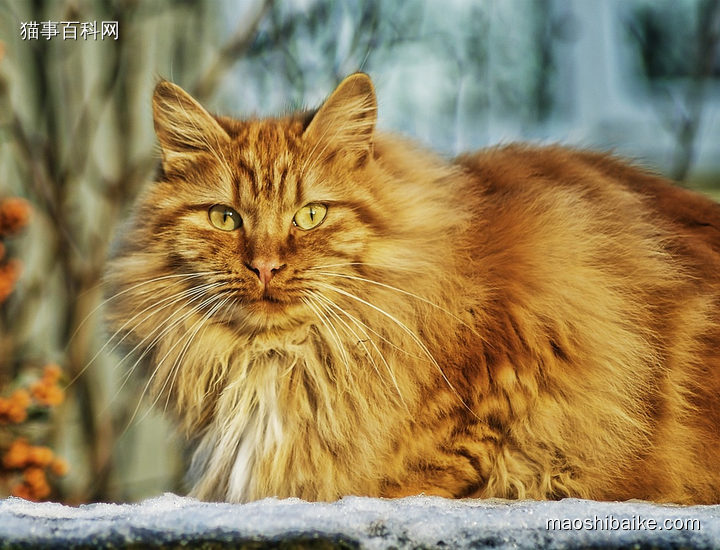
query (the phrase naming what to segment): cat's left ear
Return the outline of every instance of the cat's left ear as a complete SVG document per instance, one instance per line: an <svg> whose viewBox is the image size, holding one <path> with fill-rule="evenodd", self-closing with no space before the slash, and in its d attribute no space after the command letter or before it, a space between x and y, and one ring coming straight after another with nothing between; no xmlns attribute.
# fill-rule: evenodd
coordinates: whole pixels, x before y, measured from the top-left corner
<svg viewBox="0 0 720 550"><path fill-rule="evenodd" d="M167 81L162 81L157 84L153 96L153 113L155 130L162 149L164 165L192 153L209 152L230 139L227 133L213 116L204 109L199 103L180 87Z"/></svg>
<svg viewBox="0 0 720 550"><path fill-rule="evenodd" d="M373 85L369 75L362 73L356 73L344 79L316 113L303 134L305 138L314 142L322 142L327 152L341 151L355 158L359 164L371 156L373 147L373 134L377 116L377 103Z"/></svg>

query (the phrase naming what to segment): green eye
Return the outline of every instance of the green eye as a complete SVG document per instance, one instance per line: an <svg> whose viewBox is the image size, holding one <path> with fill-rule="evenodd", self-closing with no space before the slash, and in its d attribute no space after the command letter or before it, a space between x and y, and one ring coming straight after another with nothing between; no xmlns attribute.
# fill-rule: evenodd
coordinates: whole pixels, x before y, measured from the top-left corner
<svg viewBox="0 0 720 550"><path fill-rule="evenodd" d="M209 210L208 215L210 223L215 227L221 230L230 231L237 229L242 225L242 220L239 214L235 210L228 206L220 205L214 205Z"/></svg>
<svg viewBox="0 0 720 550"><path fill-rule="evenodd" d="M293 219L293 224L303 230L309 230L316 227L325 219L327 212L327 208L325 205L317 203L311 203L301 208L295 215Z"/></svg>

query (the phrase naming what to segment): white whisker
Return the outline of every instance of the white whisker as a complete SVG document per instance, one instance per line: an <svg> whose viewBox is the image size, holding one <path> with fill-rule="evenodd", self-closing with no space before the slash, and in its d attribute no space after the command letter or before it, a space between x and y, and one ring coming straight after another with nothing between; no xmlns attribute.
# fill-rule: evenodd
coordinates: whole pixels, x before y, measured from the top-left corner
<svg viewBox="0 0 720 550"><path fill-rule="evenodd" d="M165 327L147 346L140 355L124 376L124 380L116 392L113 400L117 397L129 380L132 374L142 360L168 332L191 315L200 310L206 305L217 299L216 295L205 299L199 304L193 307L189 311L182 314L182 310L173 313L156 327L119 361L118 365L122 363L126 358L131 356L138 348L142 347L149 338L159 330ZM201 294L187 301L188 305L204 297ZM177 313L182 315L178 318L174 318ZM149 382L153 379L151 375Z"/></svg>
<svg viewBox="0 0 720 550"><path fill-rule="evenodd" d="M480 334L472 326L447 309L429 300L418 295L391 285L366 278L353 275L342 274L338 273L324 271L318 273L327 276L333 276L368 283L392 290L416 299L433 307L445 313L452 318L473 331L475 335L480 337Z"/></svg>
<svg viewBox="0 0 720 550"><path fill-rule="evenodd" d="M332 308L336 309L347 317L361 331L365 337L371 344L382 361L391 378L392 382L405 409L409 411L396 378L391 368L384 355L374 341L361 326L357 319L342 308L318 292L309 292L309 294L320 300L325 302L329 306L327 310L331 313L347 328L362 347L372 364L380 379L384 380L378 369L377 364L364 342L355 332Z"/></svg>
<svg viewBox="0 0 720 550"><path fill-rule="evenodd" d="M119 334L136 319L148 311L153 310L151 314L147 318L187 298L197 294L201 294L211 289L221 285L224 283L208 283L208 284L192 287L158 301L150 304L142 310L134 315L129 319L107 339L105 343L85 365L71 381L67 384L66 389L80 377L84 373L115 338ZM132 331L127 332L108 352L111 353L127 338ZM157 307L165 302L169 302L161 307ZM144 320L139 323L137 324L142 324Z"/></svg>
<svg viewBox="0 0 720 550"><path fill-rule="evenodd" d="M375 335L381 340L399 352L416 359L423 359L423 356L412 353L397 345L375 330L370 326L361 320L347 312L346 310L342 308L321 292L317 290L311 291L318 297L333 305L334 307L339 309L355 323L360 325Z"/></svg>
<svg viewBox="0 0 720 550"><path fill-rule="evenodd" d="M169 279L181 278L190 279L204 276L221 274L221 271L208 271L201 272L174 274L161 276L137 283L123 290L118 292L102 301L86 315L78 325L69 339L70 343L74 339L78 332L95 313L109 302L131 291L156 282ZM78 374L72 379L68 385L72 384L80 374Z"/></svg>
<svg viewBox="0 0 720 550"><path fill-rule="evenodd" d="M157 396L151 405L153 408L161 396L164 392L169 380L170 384L168 390L164 410L166 411L173 388L177 373L181 367L185 356L191 344L197 336L200 330L207 327L207 321L213 317L217 311L223 307L230 299L226 298L217 303L188 330L185 334L192 332L183 345L161 387L157 392ZM168 351L162 359L158 362L157 369L159 369L162 364L176 346L176 342ZM185 337L177 339L179 342Z"/></svg>
<svg viewBox="0 0 720 550"><path fill-rule="evenodd" d="M129 372L132 372L143 358L167 332L171 330L180 323L192 315L200 311L204 307L223 299L219 296L211 296L199 304L183 315L167 328L151 342L131 368ZM173 349L182 342L183 338L178 338L177 340L157 365L149 377L147 382L144 387L138 400L138 403L129 421L125 431L132 425L142 403L143 399L149 388L162 363L169 353Z"/></svg>
<svg viewBox="0 0 720 550"><path fill-rule="evenodd" d="M302 298L303 302L310 308L311 308L318 318L328 331L331 337L335 342L338 349L338 353L340 353L346 368L347 374L351 375L350 371L349 358L346 350L342 343L338 333L326 317L322 313L315 304L306 298Z"/></svg>
<svg viewBox="0 0 720 550"><path fill-rule="evenodd" d="M455 394L466 409L474 416L478 418L476 414L467 404L448 378L437 361L430 352L427 347L415 333L401 321L394 316L375 305L346 291L336 287L322 283L315 283L331 291L336 292L356 301L360 302L382 314L391 320L412 338L425 354L433 365L437 368L441 376L450 389Z"/></svg>
<svg viewBox="0 0 720 550"><path fill-rule="evenodd" d="M316 305L321 310L326 312L341 323L346 329L345 333L350 335L358 344L362 346L366 354L371 361L376 371L380 374L377 368L377 365L374 359L365 345L363 339L358 336L346 322L334 311L325 304L319 301L317 301ZM317 296L313 296L313 293L307 291L306 295L310 298L314 298L317 300ZM367 335L364 336L369 339Z"/></svg>
<svg viewBox="0 0 720 550"><path fill-rule="evenodd" d="M328 268L339 267L366 266L395 271L401 271L416 272L416 269L398 267L393 265L391 269L387 264L368 262L338 262L340 263L326 264L309 267L308 269L315 271Z"/></svg>

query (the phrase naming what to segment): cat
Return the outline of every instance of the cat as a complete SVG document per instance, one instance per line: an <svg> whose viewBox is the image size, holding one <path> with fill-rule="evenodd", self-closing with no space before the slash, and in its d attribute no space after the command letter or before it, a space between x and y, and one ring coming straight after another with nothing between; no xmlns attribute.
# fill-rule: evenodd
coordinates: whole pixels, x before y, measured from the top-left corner
<svg viewBox="0 0 720 550"><path fill-rule="evenodd" d="M556 146L505 145L446 160L400 137L376 131L377 103L371 78L358 72L344 79L319 109L276 118L239 120L211 115L183 89L165 80L158 83L153 96L154 124L162 155L160 175L142 194L107 269L110 326L140 353L155 403L169 410L193 445L190 495L206 500L245 502L270 496L329 501L348 495L395 497L423 494L454 498L554 499L576 497L603 500L641 499L687 503L720 503L720 205L610 155Z"/></svg>

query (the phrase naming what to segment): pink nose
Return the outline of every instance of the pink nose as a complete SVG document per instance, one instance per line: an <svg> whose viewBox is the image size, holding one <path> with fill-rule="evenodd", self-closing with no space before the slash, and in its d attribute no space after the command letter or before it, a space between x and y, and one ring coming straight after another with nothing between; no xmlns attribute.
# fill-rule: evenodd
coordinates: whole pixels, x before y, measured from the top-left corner
<svg viewBox="0 0 720 550"><path fill-rule="evenodd" d="M252 271L256 274L264 286L267 286L270 281L280 269L281 269L285 266L280 264L276 258L255 258L248 267Z"/></svg>

